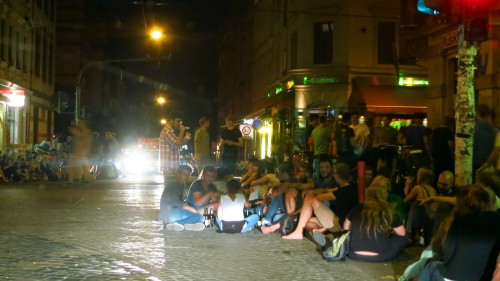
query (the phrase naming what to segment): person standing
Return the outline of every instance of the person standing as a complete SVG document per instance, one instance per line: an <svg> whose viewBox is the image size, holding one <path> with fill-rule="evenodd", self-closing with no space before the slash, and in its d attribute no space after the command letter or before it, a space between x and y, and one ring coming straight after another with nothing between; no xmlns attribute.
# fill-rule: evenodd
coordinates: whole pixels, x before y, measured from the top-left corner
<svg viewBox="0 0 500 281"><path fill-rule="evenodd" d="M331 142L331 136L330 132L326 127L326 116L320 116L319 120L319 124L313 130L311 134L312 140L313 138L314 156L313 166L314 174L314 178L320 178L319 166L320 160L322 158L329 157L330 148Z"/></svg>
<svg viewBox="0 0 500 281"><path fill-rule="evenodd" d="M173 175L176 169L179 164L179 147L187 142L189 139L188 135L186 135L186 128L182 124L182 119L180 113L176 111L172 111L167 118L165 125L162 130L160 134L159 143L160 165L160 170L163 174L164 178L164 183L167 183L167 178Z"/></svg>
<svg viewBox="0 0 500 281"><path fill-rule="evenodd" d="M349 127L350 115L349 113L343 113L341 120L336 129L334 135L335 142L334 143L335 148L334 151L337 162L341 162L346 163L351 167L356 167L356 161L354 153L355 135L353 129Z"/></svg>
<svg viewBox="0 0 500 281"><path fill-rule="evenodd" d="M69 130L72 136L73 147L72 151L69 156L68 171L68 184L72 184L75 179L80 181L80 179L84 182L90 181L90 168L88 159L91 149L91 138L92 138L90 129L89 129L86 121L80 121L77 125L69 127Z"/></svg>
<svg viewBox="0 0 500 281"><path fill-rule="evenodd" d="M242 134L238 128L234 124L234 117L230 116L225 117L226 127L221 133L219 147L221 150L221 155L222 165L227 168L233 173L236 169L236 165L238 158L238 149L244 145L243 141Z"/></svg>
<svg viewBox="0 0 500 281"><path fill-rule="evenodd" d="M367 125L359 123L359 113L355 112L351 114L351 125L349 126L354 132L355 137L354 140L355 144L354 148L354 152L358 160L360 156L364 153L368 146L369 142L370 130Z"/></svg>
<svg viewBox="0 0 500 281"><path fill-rule="evenodd" d="M202 117L199 121L200 128L195 132L194 139L194 159L196 162L196 164L199 172L206 165L210 163L210 139L208 129L210 126L210 120L206 117Z"/></svg>
<svg viewBox="0 0 500 281"><path fill-rule="evenodd" d="M493 126L492 117L493 112L488 105L480 104L477 109L477 114L476 112L477 120L475 126L474 132L473 157L473 176L475 176L476 172L489 158L492 151L494 151L495 141L498 130Z"/></svg>
<svg viewBox="0 0 500 281"><path fill-rule="evenodd" d="M453 157L454 151L454 117L446 117L444 125L439 127L434 130L431 137L432 143L431 148L432 152L432 156L434 160L434 174L437 175L444 171L450 171L454 174L454 161Z"/></svg>

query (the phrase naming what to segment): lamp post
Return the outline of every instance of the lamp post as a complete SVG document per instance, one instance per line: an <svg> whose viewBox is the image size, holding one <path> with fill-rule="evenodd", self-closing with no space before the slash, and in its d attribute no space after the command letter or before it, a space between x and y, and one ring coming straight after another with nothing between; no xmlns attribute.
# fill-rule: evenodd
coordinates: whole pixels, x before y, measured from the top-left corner
<svg viewBox="0 0 500 281"><path fill-rule="evenodd" d="M152 59L148 57L143 57L145 58L138 58L120 59L116 59L97 61L90 62L83 67L80 71L77 77L76 85L75 100L75 124L77 124L80 120L80 106L82 87L81 88L82 79L83 75L87 69L88 69L92 66L102 64L116 63L125 62L137 62L148 61Z"/></svg>

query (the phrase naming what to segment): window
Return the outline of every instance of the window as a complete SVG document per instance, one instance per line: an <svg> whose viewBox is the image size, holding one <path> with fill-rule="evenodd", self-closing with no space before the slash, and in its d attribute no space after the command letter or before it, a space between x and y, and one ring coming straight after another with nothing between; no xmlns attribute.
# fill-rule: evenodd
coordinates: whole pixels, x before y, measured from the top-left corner
<svg viewBox="0 0 500 281"><path fill-rule="evenodd" d="M4 54L7 42L9 41L4 38L7 36L7 31L6 27L7 27L5 20L1 19L3 20L0 20L0 61L6 61Z"/></svg>
<svg viewBox="0 0 500 281"><path fill-rule="evenodd" d="M328 64L332 63L333 45L333 24L334 23L330 22L322 23L315 23L314 28L314 64Z"/></svg>
<svg viewBox="0 0 500 281"><path fill-rule="evenodd" d="M297 50L298 38L297 31L294 31L291 35L290 43L291 47L290 48L290 57L291 55L290 62L290 68L293 69L297 68Z"/></svg>
<svg viewBox="0 0 500 281"><path fill-rule="evenodd" d="M34 72L36 76L41 77L41 53L42 49L41 36L40 34L35 34L35 45L33 49L34 55Z"/></svg>
<svg viewBox="0 0 500 281"><path fill-rule="evenodd" d="M8 61L9 65L14 66L15 66L16 60L17 39L16 37L17 33L14 28L13 26L9 26L9 38L8 36L10 45L9 43L8 53L9 53L8 57Z"/></svg>
<svg viewBox="0 0 500 281"><path fill-rule="evenodd" d="M397 45L396 36L396 22L378 22L378 33L377 52L378 64L394 64L395 60L396 50L396 43Z"/></svg>

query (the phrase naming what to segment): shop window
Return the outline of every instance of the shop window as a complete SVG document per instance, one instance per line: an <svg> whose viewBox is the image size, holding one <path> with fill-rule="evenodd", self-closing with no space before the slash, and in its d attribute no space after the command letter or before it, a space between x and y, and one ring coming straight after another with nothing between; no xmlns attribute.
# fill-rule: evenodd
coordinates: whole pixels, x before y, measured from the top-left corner
<svg viewBox="0 0 500 281"><path fill-rule="evenodd" d="M331 64L333 56L333 22L324 22L320 23L314 23L314 64Z"/></svg>
<svg viewBox="0 0 500 281"><path fill-rule="evenodd" d="M378 37L377 46L378 64L393 64L394 60L396 39L396 22L378 22Z"/></svg>

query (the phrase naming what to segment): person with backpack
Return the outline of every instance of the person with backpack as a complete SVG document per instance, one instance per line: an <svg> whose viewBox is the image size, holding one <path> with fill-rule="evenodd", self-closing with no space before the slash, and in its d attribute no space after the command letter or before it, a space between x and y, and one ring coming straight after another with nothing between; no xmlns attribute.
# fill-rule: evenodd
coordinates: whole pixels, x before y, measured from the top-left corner
<svg viewBox="0 0 500 281"><path fill-rule="evenodd" d="M244 219L243 208L250 208L250 204L241 191L241 186L238 180L232 179L227 184L228 194L221 196L220 203L218 206L217 215L217 223L220 230L226 233L243 233L253 229L259 219L258 214L253 214Z"/></svg>
<svg viewBox="0 0 500 281"><path fill-rule="evenodd" d="M387 200L388 194L387 186L374 183L366 191L366 198L363 203L353 208L344 221L343 228L350 231L350 239L348 257L354 260L372 262L378 262L390 260L397 256L405 247L407 242L405 235L405 228L401 220L395 213L394 209Z"/></svg>

